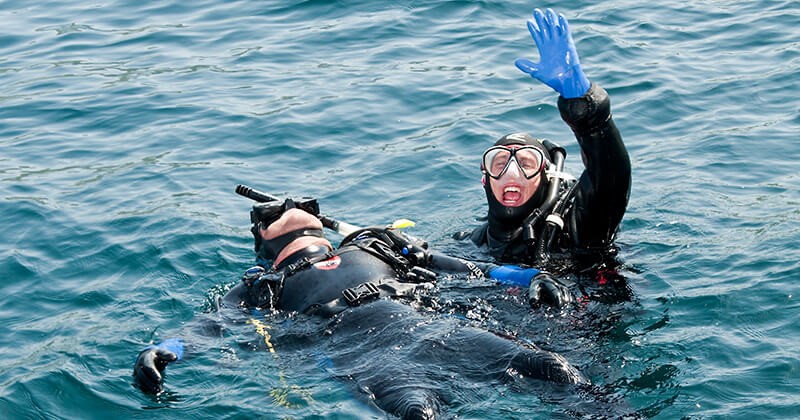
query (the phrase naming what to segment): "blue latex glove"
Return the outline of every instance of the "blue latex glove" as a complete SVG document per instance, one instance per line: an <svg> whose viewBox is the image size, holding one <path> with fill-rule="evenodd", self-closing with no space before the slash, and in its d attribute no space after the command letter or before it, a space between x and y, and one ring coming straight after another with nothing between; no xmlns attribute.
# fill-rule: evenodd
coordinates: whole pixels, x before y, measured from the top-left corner
<svg viewBox="0 0 800 420"><path fill-rule="evenodd" d="M534 9L533 20L527 20L527 26L539 52L540 62L536 63L524 58L517 59L515 65L521 70L549 86L566 99L582 97L590 89L590 83L580 66L580 62L567 21L563 14L556 15L554 11L548 8L544 14L540 9Z"/></svg>
<svg viewBox="0 0 800 420"><path fill-rule="evenodd" d="M530 285L533 278L540 273L540 270L533 268L524 268L514 265L503 265L490 269L488 274L491 279L496 281L501 284L508 285L526 287Z"/></svg>
<svg viewBox="0 0 800 420"><path fill-rule="evenodd" d="M158 394L162 391L163 377L163 372L168 364L183 358L184 350L184 345L182 340L178 338L171 338L157 345L152 345L147 347L140 352L134 366L134 376L136 384L143 392L151 394Z"/></svg>

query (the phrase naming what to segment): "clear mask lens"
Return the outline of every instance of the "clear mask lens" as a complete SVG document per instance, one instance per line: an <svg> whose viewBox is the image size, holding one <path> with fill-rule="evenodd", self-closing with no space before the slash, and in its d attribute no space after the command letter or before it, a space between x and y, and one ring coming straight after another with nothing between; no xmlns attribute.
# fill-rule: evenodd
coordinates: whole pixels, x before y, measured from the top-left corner
<svg viewBox="0 0 800 420"><path fill-rule="evenodd" d="M542 153L539 149L532 146L525 146L514 148L503 146L495 146L490 148L484 153L482 163L484 172L493 178L498 179L506 173L512 163L516 164L520 172L526 179L530 179L539 174L544 167L544 157Z"/></svg>

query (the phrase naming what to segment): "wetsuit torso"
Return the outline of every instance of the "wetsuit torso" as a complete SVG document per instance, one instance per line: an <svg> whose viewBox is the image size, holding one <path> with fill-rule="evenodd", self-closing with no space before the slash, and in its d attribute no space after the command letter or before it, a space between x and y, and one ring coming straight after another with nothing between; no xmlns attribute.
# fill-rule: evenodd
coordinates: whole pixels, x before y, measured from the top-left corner
<svg viewBox="0 0 800 420"><path fill-rule="evenodd" d="M260 278L242 282L229 292L224 299L226 303L254 307L272 306L278 309L328 316L334 315L350 306L358 306L364 300L371 300L380 297L395 297L412 295L419 288L428 288L436 273L423 269L421 265L435 267L441 271L462 272L481 278L494 264L477 264L435 253L431 253L416 265L405 257L380 238L382 229L370 228L355 240L350 241L333 252L314 246L307 248L288 258L273 272L266 272ZM415 240L394 232L391 236L402 243L410 244ZM419 276L420 272L430 277Z"/></svg>
<svg viewBox="0 0 800 420"><path fill-rule="evenodd" d="M286 310L302 312L308 312L317 307L326 305L341 298L343 290L355 288L365 283L379 284L383 281L398 279L395 270L389 265L377 257L354 246L341 249L334 256L314 263L306 269L285 278L279 298L279 308Z"/></svg>
<svg viewBox="0 0 800 420"><path fill-rule="evenodd" d="M630 159L619 132L612 118L609 98L607 92L595 83L583 98L566 99L559 96L558 105L563 120L570 126L580 145L585 168L579 179L571 206L565 211L563 233L557 237L553 248L575 252L604 252L610 248L628 203L631 181ZM487 245L490 255L503 262L524 262L533 264L537 263L532 251L521 236L509 238L509 233L519 226L498 226L487 223L473 230L470 238L478 245ZM541 235L545 224L544 220L535 227L537 236Z"/></svg>

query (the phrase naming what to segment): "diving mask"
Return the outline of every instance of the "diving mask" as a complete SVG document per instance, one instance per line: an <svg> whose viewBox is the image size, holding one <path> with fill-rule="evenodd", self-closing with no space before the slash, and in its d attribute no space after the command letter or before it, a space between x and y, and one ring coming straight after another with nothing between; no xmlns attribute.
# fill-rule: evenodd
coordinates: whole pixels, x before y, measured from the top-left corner
<svg viewBox="0 0 800 420"><path fill-rule="evenodd" d="M531 179L540 173L545 167L546 160L540 149L536 147L527 145L510 147L501 145L488 148L483 156L482 163L482 169L484 173L495 179L502 177L508 170L513 160L516 163L522 175L527 179Z"/></svg>
<svg viewBox="0 0 800 420"><path fill-rule="evenodd" d="M254 205L251 211L251 222L256 226L260 225L260 229L267 229L267 227L276 221L290 208L298 208L307 212L315 216L319 216L319 208L316 199L306 197L298 202L288 198L282 203L275 202L259 203Z"/></svg>

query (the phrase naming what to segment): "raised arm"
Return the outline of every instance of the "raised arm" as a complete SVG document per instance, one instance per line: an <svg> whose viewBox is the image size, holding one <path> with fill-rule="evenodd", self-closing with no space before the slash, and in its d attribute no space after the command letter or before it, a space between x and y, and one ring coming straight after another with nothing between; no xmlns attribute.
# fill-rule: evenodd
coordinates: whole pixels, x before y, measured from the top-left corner
<svg viewBox="0 0 800 420"><path fill-rule="evenodd" d="M536 8L527 26L539 52L540 62L536 63L526 59L518 59L515 64L519 69L546 84L560 94L558 105L562 118L571 128L580 146L585 169L580 178L574 206L568 217L574 245L581 248L607 248L613 240L628 203L631 181L631 168L630 159L620 133L612 119L610 101L607 92L597 84L590 83L583 70L566 17L548 8L545 13Z"/></svg>

